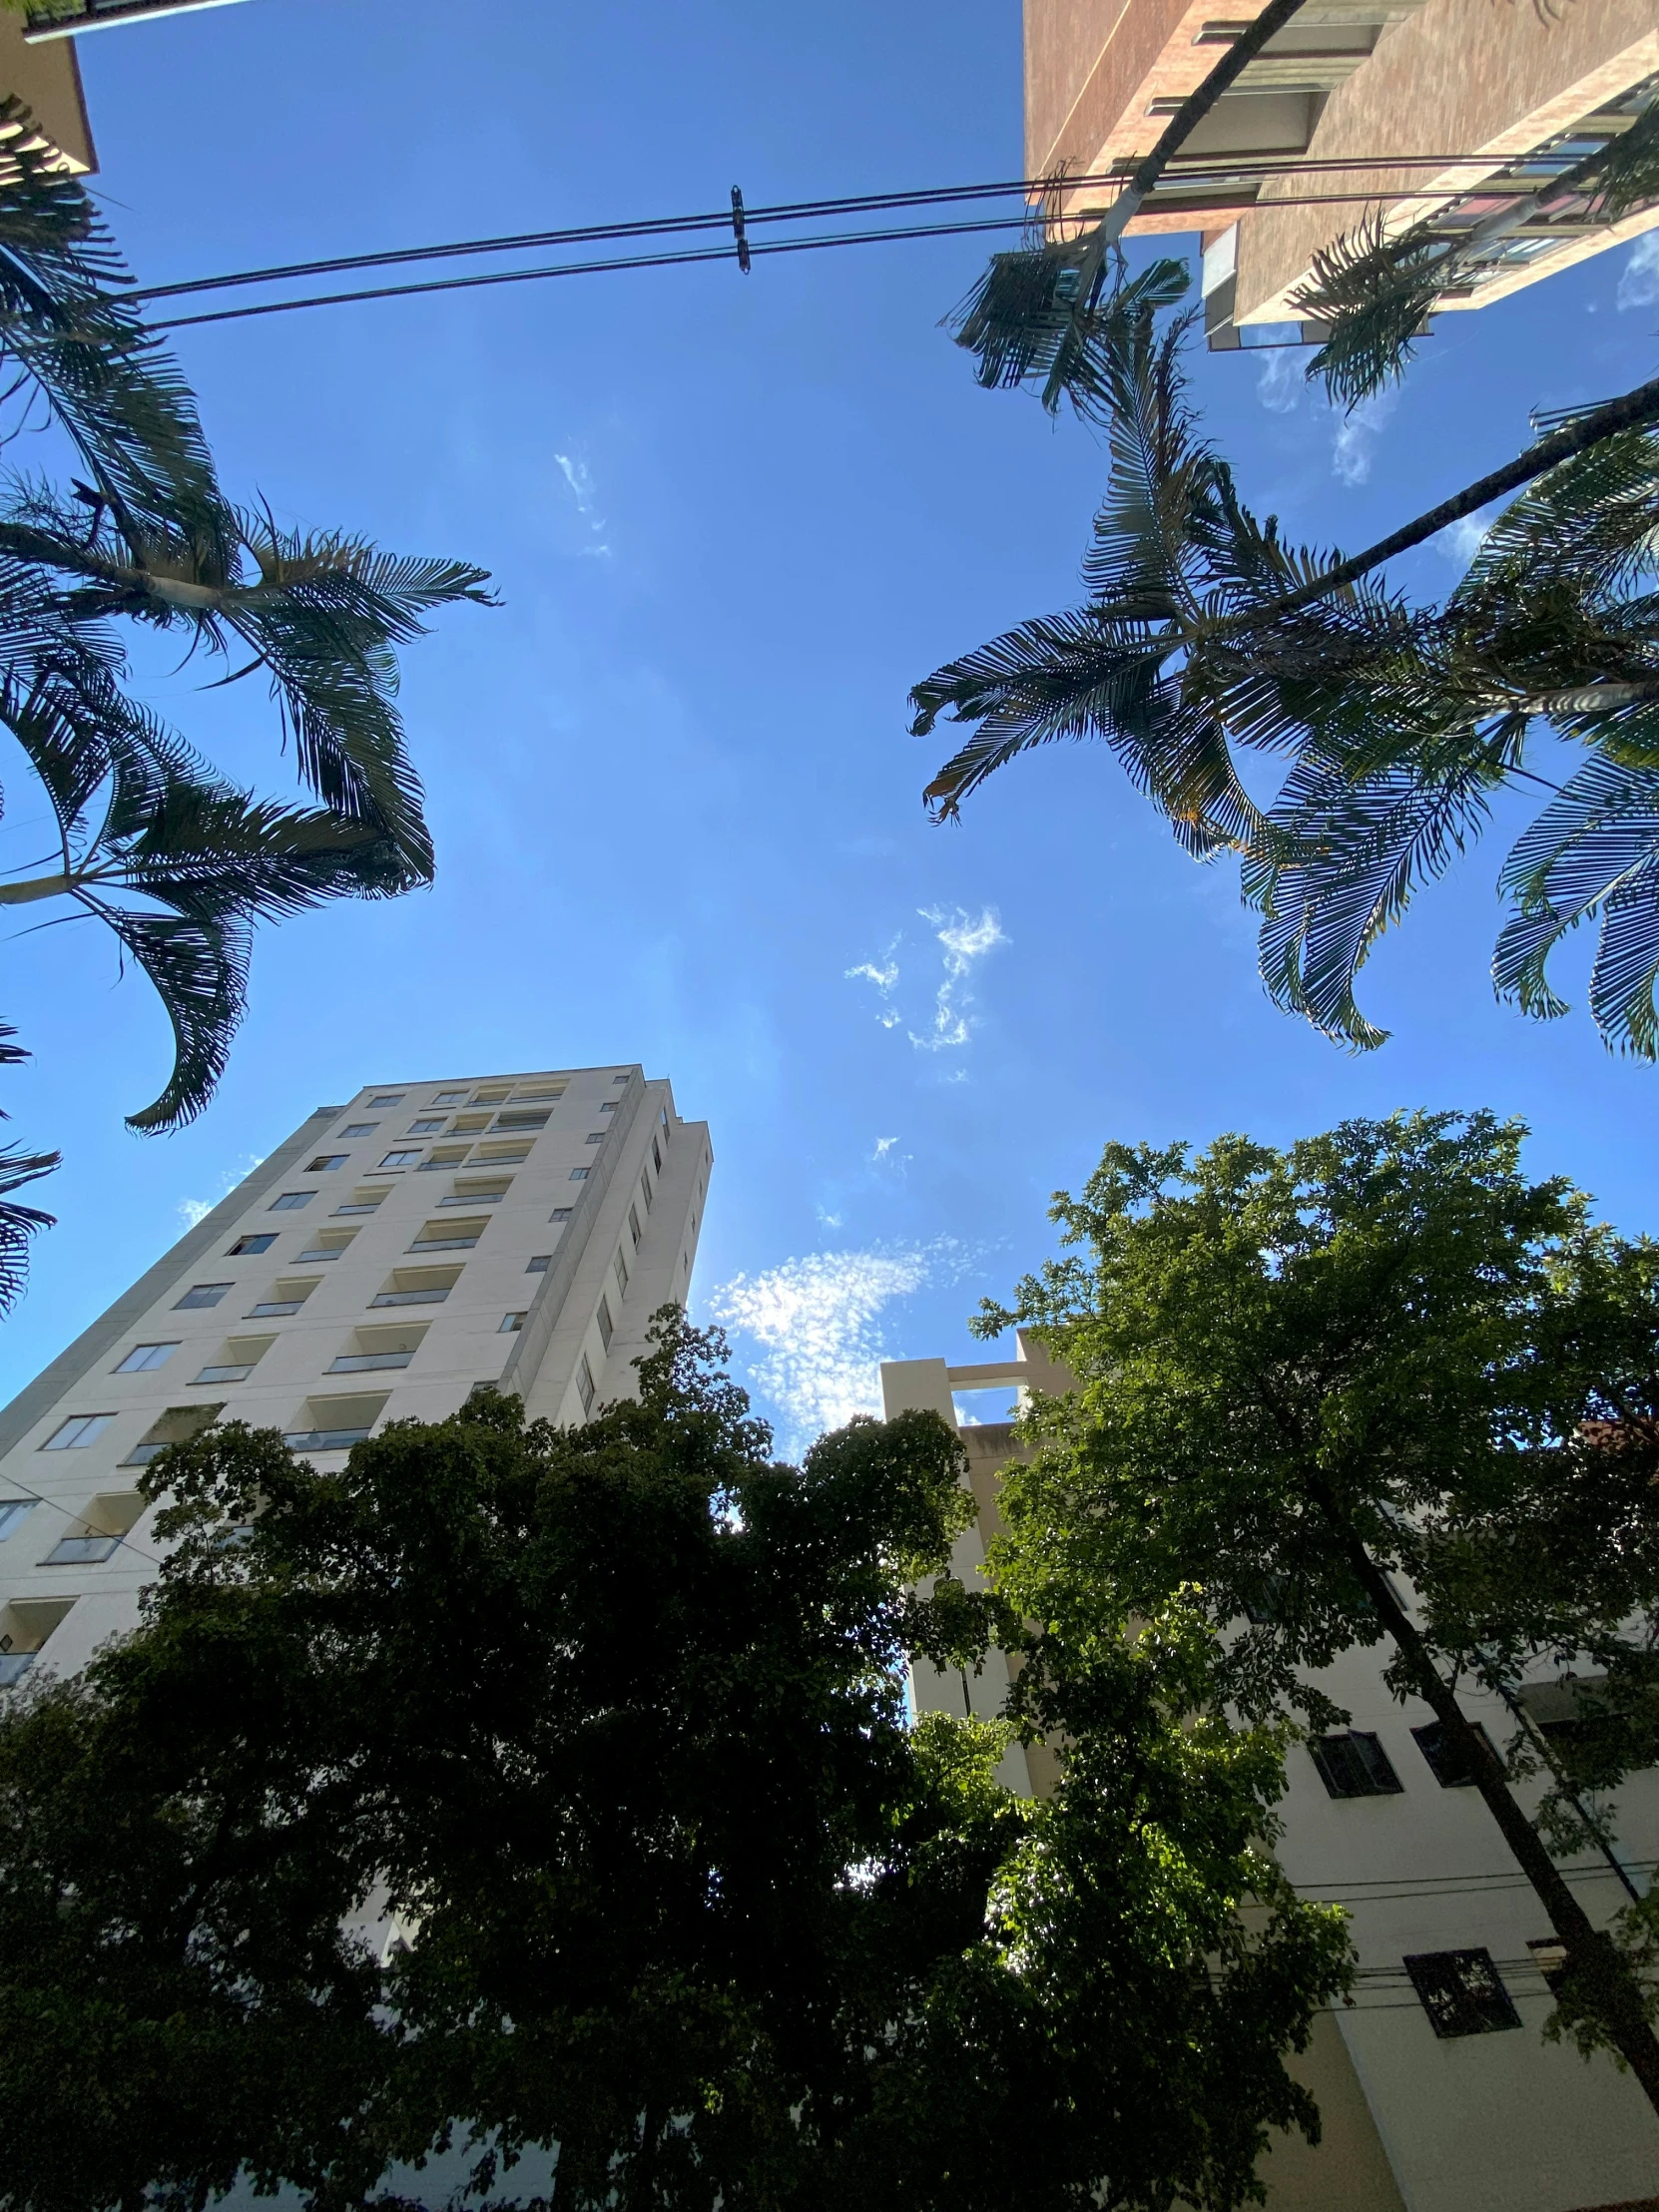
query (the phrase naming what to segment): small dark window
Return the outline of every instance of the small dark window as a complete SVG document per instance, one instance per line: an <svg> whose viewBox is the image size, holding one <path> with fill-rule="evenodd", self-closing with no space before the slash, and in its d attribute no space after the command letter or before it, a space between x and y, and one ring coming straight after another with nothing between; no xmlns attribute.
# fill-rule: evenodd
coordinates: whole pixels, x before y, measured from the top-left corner
<svg viewBox="0 0 1659 2212"><path fill-rule="evenodd" d="M194 1285L176 1304L175 1310L212 1307L216 1306L233 1286L230 1282L218 1283L205 1283Z"/></svg>
<svg viewBox="0 0 1659 2212"><path fill-rule="evenodd" d="M267 1252L276 1241L276 1233L259 1233L242 1236L229 1249L228 1256L251 1256Z"/></svg>
<svg viewBox="0 0 1659 2212"><path fill-rule="evenodd" d="M590 1412L594 1401L595 1385L589 1363L584 1355L579 1362L576 1380L579 1396L585 1416Z"/></svg>
<svg viewBox="0 0 1659 2212"><path fill-rule="evenodd" d="M1308 1747L1330 1796L1339 1799L1401 1793L1402 1787L1376 1734L1356 1731L1316 1738Z"/></svg>
<svg viewBox="0 0 1659 2212"><path fill-rule="evenodd" d="M608 1352L612 1343L614 1332L614 1326L607 1298L602 1296L598 1305L596 1316L599 1333L603 1347Z"/></svg>
<svg viewBox="0 0 1659 2212"><path fill-rule="evenodd" d="M591 1145L602 1144L605 1140L605 1131L589 1132L585 1141Z"/></svg>
<svg viewBox="0 0 1659 2212"><path fill-rule="evenodd" d="M427 1135L439 1132L443 1129L446 1117L440 1116L418 1119L410 1124L406 1132L407 1135Z"/></svg>
<svg viewBox="0 0 1659 2212"><path fill-rule="evenodd" d="M557 1224L561 1224L568 1221L572 1216L573 1211L572 1207L559 1207L554 1209L549 1218L550 1222ZM585 1174L585 1170L580 1172Z"/></svg>
<svg viewBox="0 0 1659 2212"><path fill-rule="evenodd" d="M497 1333L517 1333L522 1330L526 1315L523 1311L504 1314Z"/></svg>
<svg viewBox="0 0 1659 2212"><path fill-rule="evenodd" d="M270 1210L298 1210L307 1205L314 1192L306 1191L290 1191L282 1194L273 1204Z"/></svg>
<svg viewBox="0 0 1659 2212"><path fill-rule="evenodd" d="M570 1170L570 1180L587 1180L589 1173L588 1169L583 1166Z"/></svg>
<svg viewBox="0 0 1659 2212"><path fill-rule="evenodd" d="M1520 2027L1521 2021L1486 1948L1476 1948L1407 1955L1402 1960L1437 2037L1450 2038Z"/></svg>
<svg viewBox="0 0 1659 2212"><path fill-rule="evenodd" d="M1475 1778L1459 1747L1448 1739L1442 1723L1437 1721L1412 1729L1411 1733L1441 1788L1472 1786ZM1483 1726L1474 1722L1473 1727L1488 1749L1492 1748Z"/></svg>
<svg viewBox="0 0 1659 2212"><path fill-rule="evenodd" d="M1527 1946L1534 1964L1552 1995L1559 1995L1568 1962L1567 1947L1557 1936L1529 1940Z"/></svg>
<svg viewBox="0 0 1659 2212"><path fill-rule="evenodd" d="M1280 1574L1267 1574L1254 1591L1244 1597L1242 1601L1246 1616L1253 1625L1273 1625L1282 1618L1282 1603L1287 1578Z"/></svg>
<svg viewBox="0 0 1659 2212"><path fill-rule="evenodd" d="M602 1102L599 1109L601 1112L609 1114L618 1111L618 1102L612 1101L610 1102Z"/></svg>
<svg viewBox="0 0 1659 2212"><path fill-rule="evenodd" d="M639 1250L642 1239L642 1230L637 1209L634 1205L630 1204L627 1218L632 1241L635 1251Z"/></svg>
<svg viewBox="0 0 1659 2212"><path fill-rule="evenodd" d="M617 1085L626 1085L630 1079L629 1074L626 1072L613 1077L613 1083Z"/></svg>
<svg viewBox="0 0 1659 2212"><path fill-rule="evenodd" d="M320 1155L307 1164L306 1172L330 1172L343 1166L348 1158L347 1154Z"/></svg>
<svg viewBox="0 0 1659 2212"><path fill-rule="evenodd" d="M382 1168L404 1168L414 1165L421 1160L421 1152L419 1148L412 1149L395 1149L386 1153L378 1164Z"/></svg>
<svg viewBox="0 0 1659 2212"><path fill-rule="evenodd" d="M368 1102L371 1108L377 1108L393 1106L402 1103L405 1095L401 1092L385 1094L378 1094L370 1098Z"/></svg>
<svg viewBox="0 0 1659 2212"><path fill-rule="evenodd" d="M359 1122L344 1126L338 1134L345 1137L359 1137L373 1133L379 1125L374 1122Z"/></svg>
<svg viewBox="0 0 1659 2212"><path fill-rule="evenodd" d="M527 1265L526 1272L531 1273L542 1273L548 1271L552 1255L540 1255L531 1257Z"/></svg>
<svg viewBox="0 0 1659 2212"><path fill-rule="evenodd" d="M653 1162L660 1176L662 1168L662 1156L657 1137L654 1135L652 1141L652 1156Z"/></svg>

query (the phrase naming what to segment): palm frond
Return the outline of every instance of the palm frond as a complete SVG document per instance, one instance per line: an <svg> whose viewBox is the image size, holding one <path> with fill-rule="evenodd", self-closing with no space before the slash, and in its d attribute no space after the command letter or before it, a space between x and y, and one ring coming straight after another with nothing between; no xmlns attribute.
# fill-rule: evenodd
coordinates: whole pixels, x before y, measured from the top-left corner
<svg viewBox="0 0 1659 2212"><path fill-rule="evenodd" d="M1589 991L1592 1014L1607 1043L1648 1059L1659 1058L1659 1017L1653 998L1659 976L1659 766L1632 767L1595 757L1582 766L1513 847L1498 881L1515 906L1493 953L1493 981L1498 994L1538 1018L1555 1018L1569 1009L1547 983L1547 961L1559 941L1583 920L1601 915L1600 938Z"/></svg>
<svg viewBox="0 0 1659 2212"><path fill-rule="evenodd" d="M1659 103L1653 103L1640 113L1630 129L1611 140L1599 155L1587 158L1573 174L1582 175L1597 196L1597 220L1613 223L1659 198Z"/></svg>
<svg viewBox="0 0 1659 2212"><path fill-rule="evenodd" d="M1193 603L1204 546L1214 534L1219 515L1216 460L1198 433L1179 356L1186 317L1157 332L1148 314L1115 320L1099 352L1093 389L1103 410L1110 461L1108 486L1081 569L1091 596L1110 612L1168 617Z"/></svg>
<svg viewBox="0 0 1659 2212"><path fill-rule="evenodd" d="M1461 762L1441 761L1428 773L1411 757L1357 781L1343 755L1313 745L1293 769L1269 817L1283 846L1248 858L1243 881L1246 898L1265 914L1259 942L1260 973L1276 1004L1302 1014L1329 1037L1369 1051L1387 1037L1361 1012L1354 993L1358 974L1385 929L1401 917L1416 886L1441 874L1487 820L1491 792L1503 779L1516 734L1506 729L1470 748Z"/></svg>
<svg viewBox="0 0 1659 2212"><path fill-rule="evenodd" d="M1453 605L1488 586L1510 594L1519 578L1564 577L1580 594L1606 596L1659 566L1659 434L1636 427L1599 441L1539 476L1491 522L1453 599Z"/></svg>
<svg viewBox="0 0 1659 2212"><path fill-rule="evenodd" d="M212 461L188 384L163 345L147 331L136 306L119 295L132 278L82 184L48 167L46 154L27 147L29 112L15 97L0 104L0 123L21 126L7 143L18 174L0 187L0 348L35 382L81 453L99 491L127 512L191 529L215 530L221 507Z"/></svg>
<svg viewBox="0 0 1659 2212"><path fill-rule="evenodd" d="M1103 305L1098 302L1098 273L1105 268L1087 240L1037 246L993 256L984 276L945 320L957 342L977 359L976 380L988 389L1041 381L1043 405L1053 413L1065 395L1095 420L1102 412L1101 386L1110 373L1105 358L1130 323L1149 319L1184 296L1190 281L1185 262L1164 258L1118 287Z"/></svg>
<svg viewBox="0 0 1659 2212"><path fill-rule="evenodd" d="M144 1133L163 1133L186 1125L206 1108L220 1079L245 1008L251 953L251 929L238 915L218 919L127 910L91 895L83 901L104 919L151 980L169 1016L174 1034L174 1066L165 1089L148 1107L126 1118L129 1126Z"/></svg>
<svg viewBox="0 0 1659 2212"><path fill-rule="evenodd" d="M37 1208L17 1202L11 1195L61 1166L61 1153L30 1153L8 1146L0 1148L0 1315L11 1311L26 1289L30 1239L40 1231L55 1226L56 1217ZM28 1057L23 1052L8 1057Z"/></svg>
<svg viewBox="0 0 1659 2212"><path fill-rule="evenodd" d="M1292 295L1290 305L1296 316L1323 324L1328 335L1306 370L1309 379L1322 378L1333 398L1351 408L1403 374L1424 318L1444 284L1453 242L1423 223L1390 237L1381 211L1355 231L1314 255L1311 279Z"/></svg>

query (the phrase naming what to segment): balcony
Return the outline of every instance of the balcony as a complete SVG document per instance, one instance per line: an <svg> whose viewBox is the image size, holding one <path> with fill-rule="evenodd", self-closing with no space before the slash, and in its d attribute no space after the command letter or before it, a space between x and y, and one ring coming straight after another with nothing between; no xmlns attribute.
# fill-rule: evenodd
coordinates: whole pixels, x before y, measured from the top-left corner
<svg viewBox="0 0 1659 2212"><path fill-rule="evenodd" d="M329 1366L325 1372L329 1374L340 1374L406 1368L414 1356L412 1351L399 1352L372 1352L338 1356Z"/></svg>
<svg viewBox="0 0 1659 2212"><path fill-rule="evenodd" d="M212 1366L203 1369L193 1380L193 1385L245 1381L254 1371L254 1361L245 1364Z"/></svg>
<svg viewBox="0 0 1659 2212"><path fill-rule="evenodd" d="M370 1308L385 1308L444 1302L449 1294L447 1286L440 1288L385 1292L376 1295L369 1302Z"/></svg>
<svg viewBox="0 0 1659 2212"><path fill-rule="evenodd" d="M109 1559L121 1546L123 1539L120 1535L95 1533L63 1537L43 1561L42 1565L60 1565L100 1563ZM164 1448L158 1444L155 1449Z"/></svg>
<svg viewBox="0 0 1659 2212"><path fill-rule="evenodd" d="M0 1654L0 1689L13 1687L20 1682L38 1655L34 1652L6 1651Z"/></svg>
<svg viewBox="0 0 1659 2212"><path fill-rule="evenodd" d="M290 1449L298 1451L320 1451L345 1449L357 1442L366 1439L370 1433L370 1426L334 1429L316 1429L284 1433L283 1441Z"/></svg>

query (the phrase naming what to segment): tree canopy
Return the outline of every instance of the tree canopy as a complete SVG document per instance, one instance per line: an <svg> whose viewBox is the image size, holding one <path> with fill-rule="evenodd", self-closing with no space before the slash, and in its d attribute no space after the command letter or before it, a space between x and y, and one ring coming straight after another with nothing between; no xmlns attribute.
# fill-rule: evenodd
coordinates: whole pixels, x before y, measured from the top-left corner
<svg viewBox="0 0 1659 2212"><path fill-rule="evenodd" d="M1207 1712L1203 1638L1188 1608L1164 1605L1138 1638L1032 1644L1022 1726L1064 1730L1073 1746L1055 1796L1033 1803L995 1779L1009 1727L906 1714L902 1670L912 1649L971 1666L997 1616L940 1572L969 1506L958 1440L930 1413L852 1422L786 1467L720 1366L720 1345L667 1312L633 1399L560 1431L487 1392L442 1423L395 1422L327 1474L289 1456L275 1433L215 1428L147 1469L172 1547L139 1629L69 1681L34 1683L0 1716L0 2194L21 2212L199 2206L243 2171L332 2209L365 2203L391 2163L470 2141L479 2193L512 2188L515 2153L554 2143L559 2212L611 2206L1062 2212L1243 2204L1269 2128L1318 2124L1282 2062L1348 1973L1341 1916L1294 1900L1260 1851L1282 1783L1281 1732Z"/></svg>
<svg viewBox="0 0 1659 2212"><path fill-rule="evenodd" d="M987 1305L980 1330L1029 1325L1078 1381L1073 1395L1034 1401L1025 1422L1036 1456L1006 1469L999 1500L1009 1533L992 1550L1004 1597L1055 1633L1109 1638L1180 1591L1210 1633L1214 1695L1258 1720L1295 1714L1321 1729L1345 1718L1316 1677L1345 1648L1383 1645L1390 1685L1429 1701L1569 1950L1555 2028L1619 2055L1659 2103L1653 1902L1629 1909L1613 1941L1590 1927L1544 1845L1596 1843L1604 1826L1580 1798L1659 1758L1659 1249L1615 1236L1562 1177L1532 1181L1520 1169L1521 1125L1443 1113L1352 1121L1281 1151L1234 1134L1204 1150L1112 1144L1080 1196L1058 1195L1053 1213L1073 1251L1022 1282L1012 1310ZM1585 1682L1581 1745L1558 1759L1521 1734L1508 1773L1456 1704L1460 1676L1500 1693L1551 1675ZM1545 1792L1529 1817L1509 1785L1541 1769Z"/></svg>

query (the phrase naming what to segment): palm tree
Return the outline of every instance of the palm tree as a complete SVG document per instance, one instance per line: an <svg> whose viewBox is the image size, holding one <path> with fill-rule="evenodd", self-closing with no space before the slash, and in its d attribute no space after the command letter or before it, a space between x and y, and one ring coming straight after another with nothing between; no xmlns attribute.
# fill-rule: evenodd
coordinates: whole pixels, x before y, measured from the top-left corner
<svg viewBox="0 0 1659 2212"><path fill-rule="evenodd" d="M101 919L158 990L175 1030L175 1067L161 1095L129 1120L146 1133L174 1129L201 1112L214 1092L245 1004L253 924L342 896L389 896L432 879L433 850L395 703L398 647L424 632L423 616L455 599L490 604L484 572L464 562L396 557L348 534L284 531L267 507L235 507L223 494L187 383L122 290L132 280L84 190L28 150L27 113L14 102L0 104L0 341L11 379L0 391L0 446L35 424L42 406L73 447L80 470L67 490L19 478L0 488L0 717L47 793L60 848L50 871L0 885L0 904ZM266 800L227 782L123 691L122 617L181 637L226 664L225 684L264 672L314 809ZM0 1309L21 1283L22 1232L47 1219L0 1205ZM0 1192L55 1165L55 1156L0 1157Z"/></svg>
<svg viewBox="0 0 1659 2212"><path fill-rule="evenodd" d="M1518 195L1464 232L1447 230L1445 216L1429 217L1390 237L1381 212L1314 258L1312 279L1295 293L1290 304L1300 317L1325 325L1326 339L1307 367L1310 380L1323 379L1332 397L1350 407L1401 376L1426 317L1438 299L1480 268L1488 249L1538 215L1570 213L1575 224L1610 225L1659 198L1659 103L1641 112L1629 129L1582 158L1539 194Z"/></svg>
<svg viewBox="0 0 1659 2212"><path fill-rule="evenodd" d="M1499 787L1535 778L1522 757L1541 726L1589 753L1516 846L1502 876L1513 907L1493 967L1498 990L1535 1015L1564 1011L1543 978L1549 951L1579 919L1599 916L1602 936L1590 1004L1608 1042L1659 1058L1659 599L1650 590L1659 507L1659 439L1639 424L1655 396L1647 391L1556 425L1504 475L1531 485L1489 531L1480 557L1442 607L1413 608L1369 575L1381 553L1349 559L1292 548L1239 502L1228 467L1199 436L1179 366L1185 316L1155 331L1151 287L1133 313L1101 316L1090 334L1084 403L1106 422L1111 476L1083 573L1091 595L1082 607L1028 623L929 676L911 695L918 734L946 716L974 732L925 790L936 820L956 817L964 799L1023 750L1062 739L1104 739L1196 856L1240 852L1246 895L1262 910L1262 973L1276 999L1357 1048L1383 1041L1353 1000L1356 972L1419 881L1440 871L1480 830ZM1290 763L1276 802L1260 808L1237 773L1238 748L1284 755ZM1383 547L1423 535L1412 524Z"/></svg>

